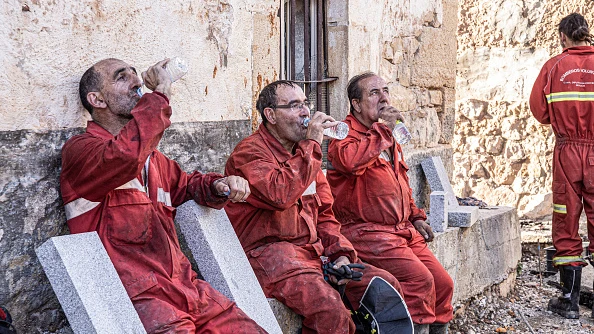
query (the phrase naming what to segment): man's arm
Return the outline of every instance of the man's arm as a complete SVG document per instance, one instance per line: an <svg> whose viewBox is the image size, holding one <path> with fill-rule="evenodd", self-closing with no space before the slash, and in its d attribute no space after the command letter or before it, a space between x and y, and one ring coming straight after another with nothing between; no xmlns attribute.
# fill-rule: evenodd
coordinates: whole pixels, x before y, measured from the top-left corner
<svg viewBox="0 0 594 334"><path fill-rule="evenodd" d="M343 256L347 257L352 262L357 262L357 255L350 241L340 233L340 229L341 225L336 219L332 210L333 199L329 185L321 170L316 180L317 186L316 191L320 199L321 203L318 209L318 215L317 228L318 236L321 240L324 247L324 255L328 257L332 262Z"/></svg>
<svg viewBox="0 0 594 334"><path fill-rule="evenodd" d="M336 170L344 174L350 174L358 176L362 175L368 167L372 165L379 157L382 151L389 149L393 144L393 139L391 135L391 131L386 125L375 122L362 138L356 138L352 134L343 140L332 140L329 145L328 152L328 159Z"/></svg>
<svg viewBox="0 0 594 334"><path fill-rule="evenodd" d="M544 65L536 79L532 89L529 101L531 111L534 116L540 123L545 124L551 124L550 117L548 110L548 106L545 89L549 84L549 70L547 64Z"/></svg>
<svg viewBox="0 0 594 334"><path fill-rule="evenodd" d="M317 173L321 167L322 152L319 143L314 140L303 140L296 144L295 154L280 166L271 151L266 147L252 141L240 144L235 150L227 162L226 169L226 174L242 176L249 181L251 194L246 201L257 208L282 211L294 205L311 183L315 180Z"/></svg>
<svg viewBox="0 0 594 334"><path fill-rule="evenodd" d="M105 140L86 134L75 137L66 143L62 151L63 165L62 173L69 177L63 178L78 195L92 201L100 200L110 191L135 178L141 171L147 158L159 143L164 131L170 124L171 109L167 99L164 95L157 93L144 95L132 111L132 118L114 139Z"/></svg>

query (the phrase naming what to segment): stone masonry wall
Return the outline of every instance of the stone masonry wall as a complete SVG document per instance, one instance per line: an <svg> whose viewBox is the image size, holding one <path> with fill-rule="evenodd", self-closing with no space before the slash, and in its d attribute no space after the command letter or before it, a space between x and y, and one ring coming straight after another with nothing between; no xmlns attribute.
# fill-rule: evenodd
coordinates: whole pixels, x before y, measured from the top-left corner
<svg viewBox="0 0 594 334"><path fill-rule="evenodd" d="M376 72L387 81L391 94L392 104L400 110L413 137L410 143L403 147L405 159L410 168L409 175L415 199L420 207L427 207L429 190L420 166L421 159L429 155L440 155L450 175L453 171L451 143L454 135L456 44L458 2L454 0L437 0L415 1L391 0L377 1L351 0L347 2L339 0L329 0L328 20L329 24L329 75L340 78L332 86L330 97L332 117L343 119L350 112L346 90L348 78L365 71Z"/></svg>
<svg viewBox="0 0 594 334"><path fill-rule="evenodd" d="M0 304L11 310L19 333L67 333L71 331L34 252L35 248L52 236L68 233L59 191L60 149L68 138L83 131L89 116L80 104L77 91L79 78L85 70L98 60L109 57L121 58L141 71L164 57L179 56L187 60L190 69L188 74L173 85L173 124L166 132L160 147L165 154L179 161L185 170L222 171L228 155L240 139L250 134L253 98L263 83L277 78L274 70L278 63L278 22L276 1L235 0L143 1L90 0L74 1L21 1L9 0L0 2L0 99L0 232Z"/></svg>
<svg viewBox="0 0 594 334"><path fill-rule="evenodd" d="M275 0L147 0L142 2L125 0L39 1L23 2L9 0L0 2L0 99L0 289L0 303L12 311L16 325L22 333L71 333L67 322L34 253L35 248L52 236L68 233L59 192L60 149L67 139L83 130L89 117L80 104L77 93L78 79L87 68L100 59L114 57L127 61L140 70L167 56L180 56L188 61L190 72L173 86L173 126L166 133L160 147L163 152L180 163L185 170L221 171L228 155L239 140L249 134L258 124L258 116L253 107L260 89L278 78L280 59L279 1ZM404 148L412 187L419 206L425 207L428 190L419 163L423 157L440 154L451 173L455 91L456 37L458 2L453 0L388 0L376 1L352 0L327 0L329 44L329 76L339 76L339 80L330 85L331 115L342 119L347 113L346 82L351 76L366 70L376 71L389 82L394 105L402 110L414 140Z"/></svg>
<svg viewBox="0 0 594 334"><path fill-rule="evenodd" d="M526 1L504 0L460 0L458 31L458 60L456 84L456 129L452 145L454 149L454 188L458 196L476 196L491 205L505 205L517 207L519 217L539 218L552 213L552 154L554 146L554 137L550 126L538 123L533 117L529 109L528 99L535 79L543 64L551 57L562 51L558 39L558 24L563 17L573 12L578 12L585 16L590 24L594 24L594 2L586 0L530 0Z"/></svg>

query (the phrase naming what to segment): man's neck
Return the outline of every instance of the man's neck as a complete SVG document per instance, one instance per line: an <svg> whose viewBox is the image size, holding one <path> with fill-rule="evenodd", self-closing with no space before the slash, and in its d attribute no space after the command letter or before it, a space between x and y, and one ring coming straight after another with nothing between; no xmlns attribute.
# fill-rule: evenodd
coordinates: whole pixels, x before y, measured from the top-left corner
<svg viewBox="0 0 594 334"><path fill-rule="evenodd" d="M278 134L273 126L269 126L270 124L271 123L267 123L265 126L272 136L277 139L286 150L290 153L292 152L293 147L295 143L289 140L281 138Z"/></svg>
<svg viewBox="0 0 594 334"><path fill-rule="evenodd" d="M105 117L105 113L97 113L95 110L93 117L93 121L112 134L114 137L118 135L123 128L130 120L120 117Z"/></svg>
<svg viewBox="0 0 594 334"><path fill-rule="evenodd" d="M352 114L358 121L366 127L370 129L373 124L373 122L364 120L361 115L361 114L356 112Z"/></svg>

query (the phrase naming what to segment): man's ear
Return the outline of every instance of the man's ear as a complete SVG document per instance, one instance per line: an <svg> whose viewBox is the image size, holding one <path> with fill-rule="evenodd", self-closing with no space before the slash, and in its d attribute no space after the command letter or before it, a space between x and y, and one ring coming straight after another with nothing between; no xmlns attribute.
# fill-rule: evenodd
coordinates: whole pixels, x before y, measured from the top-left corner
<svg viewBox="0 0 594 334"><path fill-rule="evenodd" d="M361 113L361 107L360 109L359 99L352 99L351 102L353 106L353 107L357 113Z"/></svg>
<svg viewBox="0 0 594 334"><path fill-rule="evenodd" d="M92 107L93 105L93 108L102 109L106 108L108 106L107 105L101 93L99 92L89 92L87 95L87 100Z"/></svg>
<svg viewBox="0 0 594 334"><path fill-rule="evenodd" d="M264 114L264 115L269 123L274 124L276 124L276 119L274 111L275 110L269 107L263 110Z"/></svg>
<svg viewBox="0 0 594 334"><path fill-rule="evenodd" d="M560 42L563 48L565 48L567 44L567 41L568 37L562 32L558 33L560 34Z"/></svg>

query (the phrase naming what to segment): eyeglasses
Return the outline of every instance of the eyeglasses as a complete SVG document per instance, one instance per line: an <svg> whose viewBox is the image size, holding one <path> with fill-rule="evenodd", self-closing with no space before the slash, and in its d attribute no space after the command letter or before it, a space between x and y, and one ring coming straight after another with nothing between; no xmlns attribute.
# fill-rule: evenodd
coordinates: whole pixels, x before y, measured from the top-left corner
<svg viewBox="0 0 594 334"><path fill-rule="evenodd" d="M292 103L287 105L276 105L275 109L279 108L290 109L294 112L297 112L302 110L306 108L309 110L313 109L312 108L312 103L309 101L305 101L301 103L299 102Z"/></svg>

